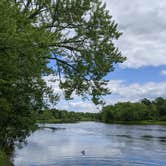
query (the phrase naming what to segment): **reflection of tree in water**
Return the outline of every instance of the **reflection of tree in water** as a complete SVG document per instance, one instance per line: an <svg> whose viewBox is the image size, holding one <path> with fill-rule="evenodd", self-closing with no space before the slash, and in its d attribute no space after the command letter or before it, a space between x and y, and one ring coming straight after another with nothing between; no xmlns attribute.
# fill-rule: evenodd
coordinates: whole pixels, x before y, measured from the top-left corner
<svg viewBox="0 0 166 166"><path fill-rule="evenodd" d="M11 128L10 129L0 130L0 149L5 152L5 153L7 157L7 163L8 161L10 166L11 164L15 149L16 146L19 150L20 149L24 147L22 146L27 144L26 140L26 136L27 137L29 136L31 132L35 130L35 128L31 129L33 130L27 129L22 130L22 132L18 131L18 133L16 128L15 130Z"/></svg>

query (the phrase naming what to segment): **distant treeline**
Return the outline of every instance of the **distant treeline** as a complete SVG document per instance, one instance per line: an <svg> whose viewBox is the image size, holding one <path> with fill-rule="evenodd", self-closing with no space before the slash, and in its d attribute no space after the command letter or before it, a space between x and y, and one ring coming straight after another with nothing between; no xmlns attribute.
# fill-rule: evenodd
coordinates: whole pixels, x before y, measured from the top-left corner
<svg viewBox="0 0 166 166"><path fill-rule="evenodd" d="M46 110L37 112L35 112L35 116L37 117L37 122L55 123L59 123L63 122L65 123L70 122L87 121L96 121L100 119L100 113L98 113L76 112L63 110L51 109L50 110Z"/></svg>
<svg viewBox="0 0 166 166"><path fill-rule="evenodd" d="M54 109L42 111L35 113L38 121L39 122L53 123L66 122L88 121L100 121L108 123L120 122L145 121L143 120L150 121L166 121L166 99L162 98L163 97L159 97L152 101L151 101L145 98L139 102L135 102L135 103L128 102L118 103L114 105L108 105L104 107L103 108L101 112L97 113L70 112L65 110L60 110Z"/></svg>
<svg viewBox="0 0 166 166"><path fill-rule="evenodd" d="M163 97L159 97L152 101L151 101L145 98L139 102L135 102L135 103L128 102L118 103L114 105L110 105L106 106L102 109L101 116L101 121L109 123L109 122L120 121L138 121L147 120L162 121L166 121L166 99L162 98Z"/></svg>

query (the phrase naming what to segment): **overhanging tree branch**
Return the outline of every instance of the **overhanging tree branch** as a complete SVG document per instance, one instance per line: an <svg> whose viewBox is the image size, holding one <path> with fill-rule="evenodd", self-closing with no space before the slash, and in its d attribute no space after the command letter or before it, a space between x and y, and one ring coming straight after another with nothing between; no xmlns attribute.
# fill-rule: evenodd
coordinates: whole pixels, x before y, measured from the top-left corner
<svg viewBox="0 0 166 166"><path fill-rule="evenodd" d="M78 72L79 72L75 67L67 62L56 57L43 57L51 60L55 60L61 63L70 67L74 70Z"/></svg>

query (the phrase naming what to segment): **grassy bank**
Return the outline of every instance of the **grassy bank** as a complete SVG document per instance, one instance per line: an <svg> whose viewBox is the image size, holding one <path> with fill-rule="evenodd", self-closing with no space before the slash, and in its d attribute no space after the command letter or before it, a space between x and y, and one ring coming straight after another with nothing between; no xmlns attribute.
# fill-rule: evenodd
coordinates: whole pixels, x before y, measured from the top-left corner
<svg viewBox="0 0 166 166"><path fill-rule="evenodd" d="M77 120L67 119L48 119L46 120L37 120L37 123L74 123L79 122Z"/></svg>
<svg viewBox="0 0 166 166"><path fill-rule="evenodd" d="M112 124L123 124L126 125L124 124L129 125L166 125L166 121L158 121L146 120L148 121L144 120L142 121L111 121L107 123Z"/></svg>
<svg viewBox="0 0 166 166"><path fill-rule="evenodd" d="M166 121L162 121L148 120L144 120L140 121L110 121L106 123L113 124L122 124L126 125L124 124L129 125L166 125ZM74 123L88 121L94 121L103 122L101 121L88 118L81 118L80 120L70 119L60 119L53 118L49 119L37 120L37 123ZM103 123L105 123L104 121Z"/></svg>
<svg viewBox="0 0 166 166"><path fill-rule="evenodd" d="M2 151L0 149L0 166L14 166L11 160L11 158Z"/></svg>

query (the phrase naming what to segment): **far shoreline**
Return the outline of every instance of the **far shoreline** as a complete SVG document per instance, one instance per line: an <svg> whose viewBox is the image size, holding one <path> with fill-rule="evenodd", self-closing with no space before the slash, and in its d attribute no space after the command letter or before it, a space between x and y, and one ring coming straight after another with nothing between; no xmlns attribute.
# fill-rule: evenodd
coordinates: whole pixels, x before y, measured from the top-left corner
<svg viewBox="0 0 166 166"><path fill-rule="evenodd" d="M76 121L68 119L52 119L45 121L40 120L40 122L38 119L37 123L46 124L44 123L51 124L57 124L68 123L72 123L87 122L99 122L107 124L114 124L129 125L166 125L166 121L159 121L151 120L135 121L113 121L105 122L101 121L89 120L80 120Z"/></svg>

